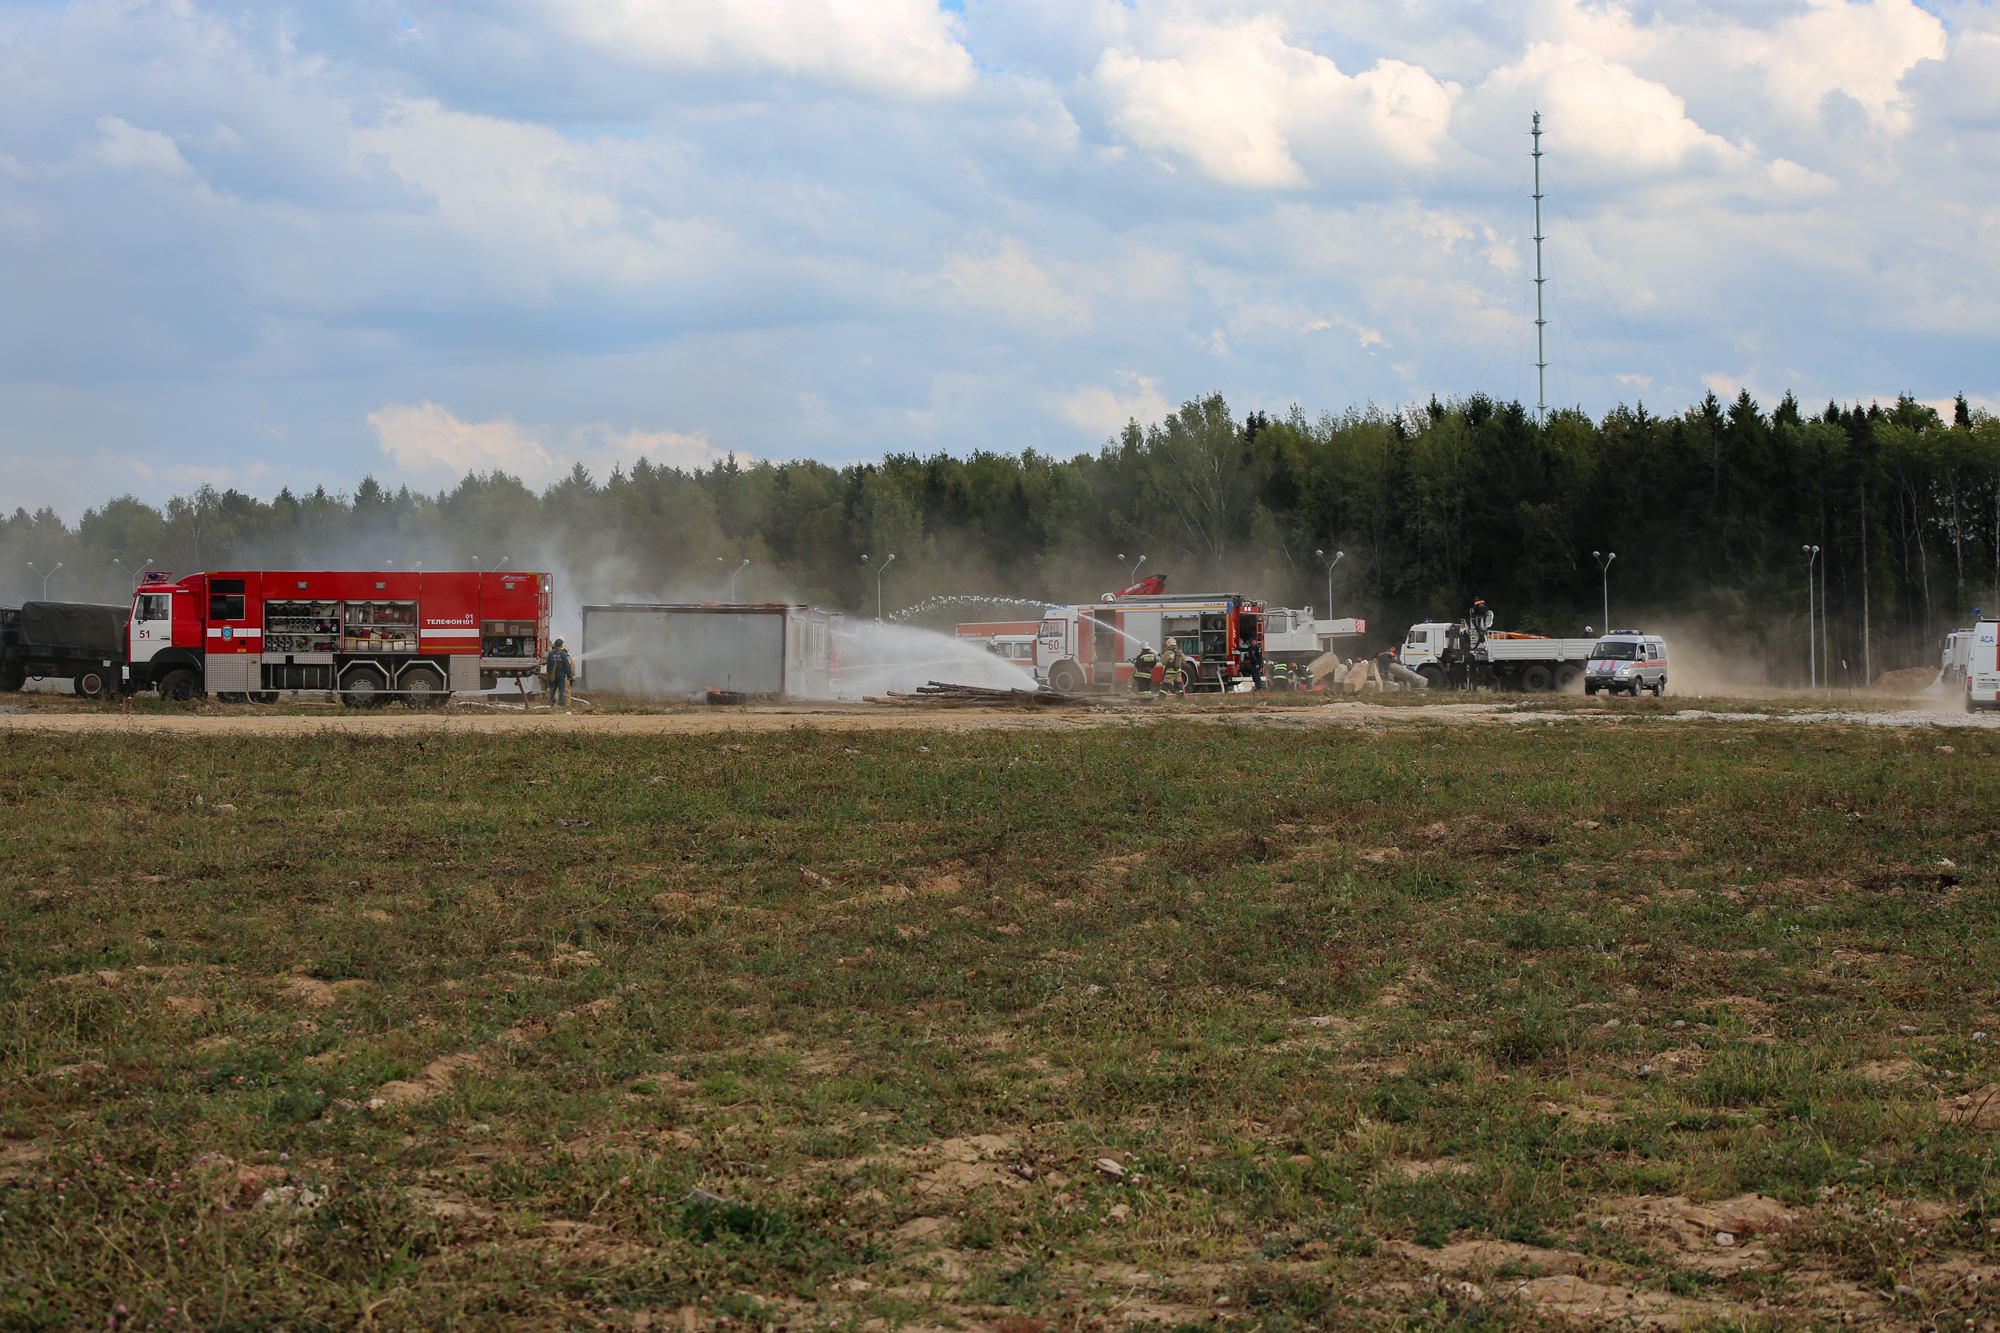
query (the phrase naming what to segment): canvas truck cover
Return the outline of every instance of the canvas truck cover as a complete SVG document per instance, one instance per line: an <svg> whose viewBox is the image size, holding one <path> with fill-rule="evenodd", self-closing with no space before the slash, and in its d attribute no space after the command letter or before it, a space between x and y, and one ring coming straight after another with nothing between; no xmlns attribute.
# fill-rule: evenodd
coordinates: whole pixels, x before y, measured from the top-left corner
<svg viewBox="0 0 2000 1333"><path fill-rule="evenodd" d="M126 632L131 613L130 605L35 601L26 601L21 610L20 641L23 645L69 648L122 656L127 646Z"/></svg>

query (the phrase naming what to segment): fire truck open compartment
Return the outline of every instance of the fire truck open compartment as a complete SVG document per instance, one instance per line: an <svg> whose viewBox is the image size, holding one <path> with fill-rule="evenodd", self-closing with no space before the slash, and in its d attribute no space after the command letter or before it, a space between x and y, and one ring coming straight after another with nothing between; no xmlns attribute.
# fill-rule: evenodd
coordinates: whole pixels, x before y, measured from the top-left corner
<svg viewBox="0 0 2000 1333"><path fill-rule="evenodd" d="M579 686L593 690L653 697L693 697L709 689L756 695L825 699L831 696L832 642L830 615L815 608L786 603L719 604L608 604L583 607Z"/></svg>

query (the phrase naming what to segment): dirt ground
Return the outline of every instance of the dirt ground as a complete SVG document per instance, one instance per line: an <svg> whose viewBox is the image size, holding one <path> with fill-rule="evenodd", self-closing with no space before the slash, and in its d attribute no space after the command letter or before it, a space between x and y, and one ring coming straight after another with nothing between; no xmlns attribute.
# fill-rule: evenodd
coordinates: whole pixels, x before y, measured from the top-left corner
<svg viewBox="0 0 2000 1333"><path fill-rule="evenodd" d="M513 710L458 706L436 711L326 709L324 716L263 710L255 706L210 704L174 712L98 706L50 696L17 696L21 702L0 707L0 728L70 732L141 731L253 736L309 734L329 730L375 735L423 732L662 735L789 731L794 729L965 732L998 729L1064 730L1153 723L1170 719L1301 728L1454 724L1536 725L1698 721L1823 723L1899 727L2000 727L2000 713L1965 714L1939 704L1897 707L1903 700L1876 699L1879 710L1828 709L1802 695L1790 708L1759 701L1752 712L1736 700L1699 701L1700 707L1661 708L1621 701L1589 704L1562 698L1468 702L1367 702L1349 699L1307 704L1245 700L1160 706L1120 700L1078 707L1002 708L897 708L866 704L802 702L666 712Z"/></svg>

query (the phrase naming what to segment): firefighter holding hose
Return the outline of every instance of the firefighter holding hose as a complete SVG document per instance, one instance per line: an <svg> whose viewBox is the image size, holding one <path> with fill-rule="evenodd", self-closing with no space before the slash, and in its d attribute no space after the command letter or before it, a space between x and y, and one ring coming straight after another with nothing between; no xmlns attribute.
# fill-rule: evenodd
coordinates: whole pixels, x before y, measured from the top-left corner
<svg viewBox="0 0 2000 1333"><path fill-rule="evenodd" d="M572 660L562 638L556 638L546 659L545 670L548 680L548 695L552 705L567 706L569 686L574 677L574 668Z"/></svg>
<svg viewBox="0 0 2000 1333"><path fill-rule="evenodd" d="M1155 669L1160 663L1160 659L1150 643L1145 643L1133 660L1133 672L1132 679L1134 687L1140 693L1151 694L1155 687Z"/></svg>

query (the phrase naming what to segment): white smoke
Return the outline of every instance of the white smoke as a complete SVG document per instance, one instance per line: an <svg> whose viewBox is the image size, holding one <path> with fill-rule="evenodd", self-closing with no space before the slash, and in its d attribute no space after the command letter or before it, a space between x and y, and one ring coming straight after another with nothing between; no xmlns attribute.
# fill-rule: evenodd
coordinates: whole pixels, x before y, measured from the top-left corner
<svg viewBox="0 0 2000 1333"><path fill-rule="evenodd" d="M895 692L912 692L931 681L1003 689L1035 689L1036 681L1028 668L987 652L983 644L933 631L877 622L863 622L839 637L835 692L839 698L852 699Z"/></svg>

